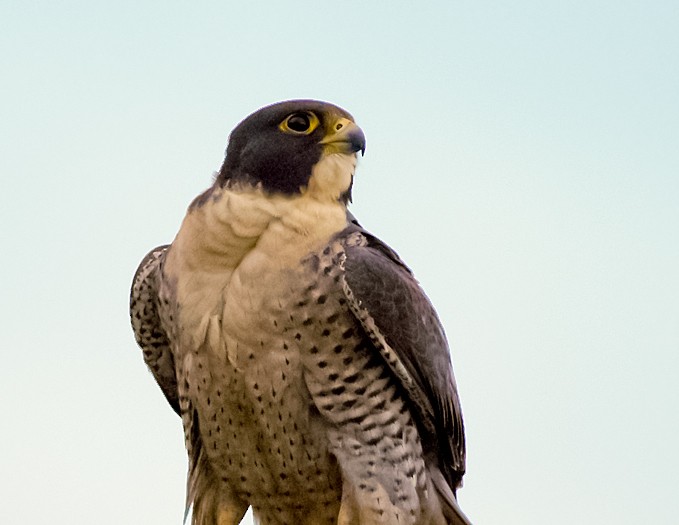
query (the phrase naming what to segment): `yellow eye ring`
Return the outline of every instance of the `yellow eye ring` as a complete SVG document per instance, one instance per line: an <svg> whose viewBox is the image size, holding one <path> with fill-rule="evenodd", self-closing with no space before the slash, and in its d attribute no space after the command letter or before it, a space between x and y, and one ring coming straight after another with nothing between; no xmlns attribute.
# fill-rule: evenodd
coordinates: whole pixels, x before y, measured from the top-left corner
<svg viewBox="0 0 679 525"><path fill-rule="evenodd" d="M295 135L309 135L319 126L320 122L317 116L312 112L302 111L293 113L285 118L279 125L279 129L284 132Z"/></svg>

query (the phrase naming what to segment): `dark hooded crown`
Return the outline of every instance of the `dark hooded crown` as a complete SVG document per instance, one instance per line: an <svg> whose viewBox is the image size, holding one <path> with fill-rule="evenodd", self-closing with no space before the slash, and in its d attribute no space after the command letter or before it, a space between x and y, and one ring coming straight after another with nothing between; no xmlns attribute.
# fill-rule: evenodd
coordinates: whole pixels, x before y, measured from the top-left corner
<svg viewBox="0 0 679 525"><path fill-rule="evenodd" d="M320 160L323 153L323 139L331 122L342 116L353 121L352 116L343 109L328 103L311 100L294 100L274 104L263 108L250 115L237 125L230 136L225 159L215 182L222 187L228 182L261 183L262 187L270 192L289 194L299 193L301 188L306 186L311 176L313 166ZM289 117L298 113L316 115L319 124L308 134L298 134L286 132L281 129L281 123Z"/></svg>

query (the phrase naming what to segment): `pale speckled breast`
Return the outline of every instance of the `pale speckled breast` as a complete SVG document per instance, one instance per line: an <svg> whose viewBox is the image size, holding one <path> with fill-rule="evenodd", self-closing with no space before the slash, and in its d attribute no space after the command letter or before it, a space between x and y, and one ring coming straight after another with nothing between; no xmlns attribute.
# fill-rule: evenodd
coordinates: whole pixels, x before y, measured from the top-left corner
<svg viewBox="0 0 679 525"><path fill-rule="evenodd" d="M337 308L341 289L335 281L326 279L316 257L310 256L294 269L280 268L272 272L253 266L245 271L237 270L224 294L224 311L221 323L221 335L226 350L222 354L204 346L188 354L183 361L180 391L184 388L198 410L202 439L216 476L239 496L255 507L263 522L298 523L311 512L319 523L336 523L341 495L341 480L336 460L328 451L327 422L322 419L311 398L305 379L318 357L318 333L327 338L357 339L355 318L347 311ZM328 300L331 295L337 297L334 303Z"/></svg>

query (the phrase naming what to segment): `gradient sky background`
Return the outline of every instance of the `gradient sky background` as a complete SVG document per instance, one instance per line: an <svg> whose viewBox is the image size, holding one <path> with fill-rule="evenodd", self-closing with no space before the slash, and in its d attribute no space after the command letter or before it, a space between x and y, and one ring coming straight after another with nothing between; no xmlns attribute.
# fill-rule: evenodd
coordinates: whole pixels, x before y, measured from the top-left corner
<svg viewBox="0 0 679 525"><path fill-rule="evenodd" d="M391 244L412 267L440 313L450 339L468 432L468 473L458 499L476 524L676 523L679 482L679 7L677 1L344 2L10 2L0 2L0 57L3 74L0 102L1 366L0 523L9 524L180 525L183 512L186 460L180 423L145 368L128 322L128 293L133 272L147 249L173 239L190 200L210 184L233 126L256 108L281 99L308 97L333 101L352 112L368 137L368 148L356 175L353 211L366 227Z"/></svg>

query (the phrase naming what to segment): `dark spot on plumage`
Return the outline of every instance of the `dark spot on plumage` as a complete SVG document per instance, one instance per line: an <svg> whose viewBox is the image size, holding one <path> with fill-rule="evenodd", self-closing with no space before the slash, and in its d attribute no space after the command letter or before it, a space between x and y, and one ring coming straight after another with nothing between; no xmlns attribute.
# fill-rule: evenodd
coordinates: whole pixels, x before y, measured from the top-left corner
<svg viewBox="0 0 679 525"><path fill-rule="evenodd" d="M368 432L375 429L377 426L377 424L373 421L371 421L371 422L367 424L362 426L361 429L364 432Z"/></svg>
<svg viewBox="0 0 679 525"><path fill-rule="evenodd" d="M384 426L388 426L396 422L398 417L398 415L394 414L381 424Z"/></svg>
<svg viewBox="0 0 679 525"><path fill-rule="evenodd" d="M379 441L383 438L379 435L370 439L366 440L366 444L370 446L373 446L379 443Z"/></svg>
<svg viewBox="0 0 679 525"><path fill-rule="evenodd" d="M344 380L347 383L353 383L357 381L361 375L360 372L357 372L346 377Z"/></svg>
<svg viewBox="0 0 679 525"><path fill-rule="evenodd" d="M390 403L396 402L400 397L400 394L398 390L396 389L394 389L390 398Z"/></svg>

